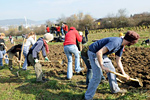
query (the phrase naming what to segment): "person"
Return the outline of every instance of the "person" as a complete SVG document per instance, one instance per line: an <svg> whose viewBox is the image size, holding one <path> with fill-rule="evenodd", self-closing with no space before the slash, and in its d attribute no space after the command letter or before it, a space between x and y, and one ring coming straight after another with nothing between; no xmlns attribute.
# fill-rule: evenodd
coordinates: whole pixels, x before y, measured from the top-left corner
<svg viewBox="0 0 150 100"><path fill-rule="evenodd" d="M56 27L57 32L56 36L58 36L58 34L60 38L60 26L58 23Z"/></svg>
<svg viewBox="0 0 150 100"><path fill-rule="evenodd" d="M18 61L19 59L20 61L21 50L22 44L17 44L19 45L16 45L10 48L6 53L7 56L8 54L9 62L8 66L9 64L9 69L12 70L13 69L12 64L13 66L12 61L14 56L16 56ZM19 55L17 54L19 51Z"/></svg>
<svg viewBox="0 0 150 100"><path fill-rule="evenodd" d="M89 60L88 53L87 55L88 47L89 46L85 46L82 50L81 53L81 57L83 60L87 68L86 81L87 88L90 81L91 80L93 75L91 66ZM103 72L101 72L102 73L102 77L101 78L103 79L101 79L103 82L107 79L103 76ZM101 69L100 71L102 71Z"/></svg>
<svg viewBox="0 0 150 100"><path fill-rule="evenodd" d="M18 38L18 36L16 36L16 41Z"/></svg>
<svg viewBox="0 0 150 100"><path fill-rule="evenodd" d="M7 47L6 47L4 39L5 38L5 34L4 33L0 33L0 66L3 66L3 59L6 52ZM8 60L6 59L5 58L5 63L8 64Z"/></svg>
<svg viewBox="0 0 150 100"><path fill-rule="evenodd" d="M88 37L86 36L90 33L89 32L87 27L85 27L85 33L86 41L88 41Z"/></svg>
<svg viewBox="0 0 150 100"><path fill-rule="evenodd" d="M46 52L49 53L49 48L47 43L53 40L54 37L53 34L47 33L45 34L44 35L44 36L39 38L35 44L30 48L27 58L29 59L27 59L28 61L28 65L30 64L34 67L36 75L36 82L46 82L47 80L44 76L44 74L43 74L41 65L39 63L39 53L42 49L42 54L45 59L45 61L49 61L48 57L46 56Z"/></svg>
<svg viewBox="0 0 150 100"><path fill-rule="evenodd" d="M28 67L27 60L27 55L29 51L30 46L35 44L35 33L34 32L30 32L28 35L27 39L24 44L23 53L23 54L25 58L25 60L22 68L23 70L27 70L27 65Z"/></svg>
<svg viewBox="0 0 150 100"><path fill-rule="evenodd" d="M10 43L12 39L12 38L11 34L9 37Z"/></svg>
<svg viewBox="0 0 150 100"><path fill-rule="evenodd" d="M50 33L50 27L49 29L48 25L46 25L46 32L49 33Z"/></svg>
<svg viewBox="0 0 150 100"><path fill-rule="evenodd" d="M64 44L63 42L64 46L64 51L66 55L68 60L68 63L67 68L68 66L67 71L67 79L71 79L73 75L72 66L72 54L76 55L75 56L75 71L78 73L84 69L80 67L80 61L79 56L80 58L78 49L76 45L76 38L80 43L82 40L82 34L79 35L78 32L75 27L70 27L69 32L66 34Z"/></svg>
<svg viewBox="0 0 150 100"><path fill-rule="evenodd" d="M63 37L64 35L64 33L63 26L61 26L61 33Z"/></svg>
<svg viewBox="0 0 150 100"><path fill-rule="evenodd" d="M11 42L12 45L14 43L13 38L12 38L10 42Z"/></svg>
<svg viewBox="0 0 150 100"><path fill-rule="evenodd" d="M93 76L88 86L87 90L85 94L85 100L89 100L92 99L101 80L102 74L100 70L101 69L106 71L107 73L108 78L109 82L109 86L110 86L111 93L124 93L128 91L124 89L120 89L117 83L116 79L116 75L112 73L109 72L110 70L115 72L115 69L111 61L107 56L107 55L115 52L116 57L116 61L117 65L120 69L123 75L128 79L129 79L129 76L125 73L121 60L121 58L123 51L124 44L125 45L129 46L134 44L138 42L139 36L136 32L132 31L128 31L125 36L124 38L116 37L110 37L99 40L93 43L89 46L88 55L92 69L93 73ZM99 61L96 61L97 60Z"/></svg>
<svg viewBox="0 0 150 100"><path fill-rule="evenodd" d="M65 35L67 34L68 30L68 28L67 23L63 23L63 28Z"/></svg>

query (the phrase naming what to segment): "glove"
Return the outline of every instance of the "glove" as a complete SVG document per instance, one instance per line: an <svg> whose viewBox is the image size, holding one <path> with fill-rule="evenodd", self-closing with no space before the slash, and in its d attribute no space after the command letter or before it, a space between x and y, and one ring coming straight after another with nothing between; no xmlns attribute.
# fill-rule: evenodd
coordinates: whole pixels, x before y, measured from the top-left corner
<svg viewBox="0 0 150 100"><path fill-rule="evenodd" d="M34 59L35 63L39 62L38 61L38 59Z"/></svg>
<svg viewBox="0 0 150 100"><path fill-rule="evenodd" d="M4 45L4 43L0 43L2 45Z"/></svg>
<svg viewBox="0 0 150 100"><path fill-rule="evenodd" d="M84 34L82 32L78 32L80 33L78 34L82 36Z"/></svg>
<svg viewBox="0 0 150 100"><path fill-rule="evenodd" d="M45 61L49 61L50 60L46 57L45 56Z"/></svg>

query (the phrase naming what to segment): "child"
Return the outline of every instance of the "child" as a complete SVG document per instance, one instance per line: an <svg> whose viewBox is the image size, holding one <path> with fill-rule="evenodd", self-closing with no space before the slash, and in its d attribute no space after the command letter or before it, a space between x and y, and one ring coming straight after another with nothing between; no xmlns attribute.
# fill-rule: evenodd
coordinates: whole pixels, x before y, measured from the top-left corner
<svg viewBox="0 0 150 100"><path fill-rule="evenodd" d="M27 55L29 51L29 48L30 46L35 44L35 33L34 32L30 32L28 35L28 39L26 41L24 45L23 51L24 57L25 55L25 60L22 68L23 70L27 70L27 65L28 67L27 62Z"/></svg>

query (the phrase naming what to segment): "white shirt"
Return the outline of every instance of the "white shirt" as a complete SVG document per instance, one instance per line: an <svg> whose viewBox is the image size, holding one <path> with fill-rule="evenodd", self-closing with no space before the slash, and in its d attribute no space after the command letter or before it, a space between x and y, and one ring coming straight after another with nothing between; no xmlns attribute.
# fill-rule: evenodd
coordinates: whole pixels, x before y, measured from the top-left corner
<svg viewBox="0 0 150 100"><path fill-rule="evenodd" d="M26 41L26 43L24 43L24 46L28 46L33 45L35 44L35 40L30 36Z"/></svg>

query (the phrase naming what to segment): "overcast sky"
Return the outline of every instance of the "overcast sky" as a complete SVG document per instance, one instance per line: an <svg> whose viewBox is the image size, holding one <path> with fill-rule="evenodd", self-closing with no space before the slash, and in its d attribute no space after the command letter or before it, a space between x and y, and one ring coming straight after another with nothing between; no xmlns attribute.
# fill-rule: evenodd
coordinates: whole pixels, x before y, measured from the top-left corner
<svg viewBox="0 0 150 100"><path fill-rule="evenodd" d="M147 12L150 12L150 0L0 0L0 20L9 19L13 19L24 18L25 15L27 19L29 19L37 21L41 20L45 20L53 18L57 19L61 17L62 16L69 17L70 15L77 14L80 12L82 12L85 14L90 14L92 17L97 18L101 18L105 17L110 14L117 14L118 10L121 9L126 9L127 14L128 16L132 14Z"/></svg>

